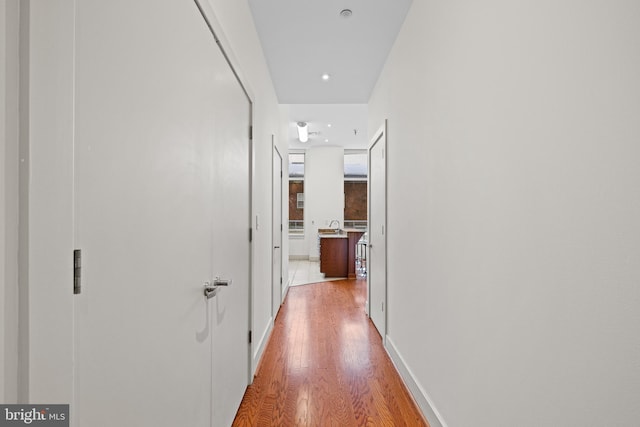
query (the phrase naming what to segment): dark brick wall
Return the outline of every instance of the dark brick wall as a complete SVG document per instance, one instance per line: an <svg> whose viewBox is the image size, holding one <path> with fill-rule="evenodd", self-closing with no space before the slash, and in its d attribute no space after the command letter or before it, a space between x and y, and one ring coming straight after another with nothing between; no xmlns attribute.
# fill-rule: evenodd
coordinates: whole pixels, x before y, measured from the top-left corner
<svg viewBox="0 0 640 427"><path fill-rule="evenodd" d="M289 220L304 220L303 209L297 209L297 193L304 193L304 181L289 181Z"/></svg>
<svg viewBox="0 0 640 427"><path fill-rule="evenodd" d="M357 182L347 181L344 184L345 204L344 220L367 220L367 181Z"/></svg>

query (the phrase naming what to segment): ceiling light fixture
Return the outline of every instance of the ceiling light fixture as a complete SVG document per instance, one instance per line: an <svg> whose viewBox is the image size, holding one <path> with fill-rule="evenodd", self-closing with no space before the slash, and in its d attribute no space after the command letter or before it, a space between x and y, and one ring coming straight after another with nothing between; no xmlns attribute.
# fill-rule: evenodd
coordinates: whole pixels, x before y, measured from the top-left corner
<svg viewBox="0 0 640 427"><path fill-rule="evenodd" d="M323 81L327 81L332 77L329 74L325 73L321 75L321 77Z"/></svg>
<svg viewBox="0 0 640 427"><path fill-rule="evenodd" d="M344 18L348 18L351 17L352 13L353 13L352 10L348 9L344 9L340 11L340 16Z"/></svg>
<svg viewBox="0 0 640 427"><path fill-rule="evenodd" d="M308 141L308 124L305 122L297 122L297 126L298 138L300 142L304 143Z"/></svg>
<svg viewBox="0 0 640 427"><path fill-rule="evenodd" d="M331 126L332 128L332 124L331 124L326 125L330 128Z"/></svg>

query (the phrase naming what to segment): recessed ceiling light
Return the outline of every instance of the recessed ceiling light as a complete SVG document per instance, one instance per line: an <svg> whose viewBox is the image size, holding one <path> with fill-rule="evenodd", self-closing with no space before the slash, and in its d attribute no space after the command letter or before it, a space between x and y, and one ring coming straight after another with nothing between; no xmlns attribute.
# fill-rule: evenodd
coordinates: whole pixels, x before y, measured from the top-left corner
<svg viewBox="0 0 640 427"><path fill-rule="evenodd" d="M342 16L344 18L349 18L352 14L353 13L352 10L348 9L344 9L340 11L340 16Z"/></svg>
<svg viewBox="0 0 640 427"><path fill-rule="evenodd" d="M323 81L327 81L332 77L329 74L325 73L321 75L321 77Z"/></svg>
<svg viewBox="0 0 640 427"><path fill-rule="evenodd" d="M325 139L325 143L328 143L329 141L329 139Z"/></svg>
<svg viewBox="0 0 640 427"><path fill-rule="evenodd" d="M332 124L329 124L326 126L331 127L332 127Z"/></svg>

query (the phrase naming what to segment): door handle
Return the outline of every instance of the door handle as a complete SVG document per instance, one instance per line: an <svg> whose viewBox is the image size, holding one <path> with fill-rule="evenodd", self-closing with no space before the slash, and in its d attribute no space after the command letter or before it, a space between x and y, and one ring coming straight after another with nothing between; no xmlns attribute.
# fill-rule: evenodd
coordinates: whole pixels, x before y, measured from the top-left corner
<svg viewBox="0 0 640 427"><path fill-rule="evenodd" d="M209 299L215 296L217 292L217 288L213 284L209 282L205 282L204 285L204 296L208 299Z"/></svg>
<svg viewBox="0 0 640 427"><path fill-rule="evenodd" d="M208 299L210 299L217 295L217 293L220 287L226 287L232 284L232 280L227 280L216 278L211 282L204 282L204 296Z"/></svg>
<svg viewBox="0 0 640 427"><path fill-rule="evenodd" d="M274 249L280 249L280 246L274 246Z"/></svg>
<svg viewBox="0 0 640 427"><path fill-rule="evenodd" d="M374 246L371 244L368 245L370 249L371 248Z"/></svg>

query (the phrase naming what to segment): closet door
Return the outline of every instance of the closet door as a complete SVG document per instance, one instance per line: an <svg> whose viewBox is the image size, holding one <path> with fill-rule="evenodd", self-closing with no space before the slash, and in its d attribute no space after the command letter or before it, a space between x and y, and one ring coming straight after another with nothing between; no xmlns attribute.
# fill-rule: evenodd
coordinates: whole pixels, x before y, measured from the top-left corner
<svg viewBox="0 0 640 427"><path fill-rule="evenodd" d="M82 250L82 291L74 300L75 345L73 424L77 426L204 426L229 424L247 384L248 361L249 249L249 104L194 1L116 0L76 0L75 173L75 213L76 247ZM234 282L209 300L204 295L204 282L212 283L216 275Z"/></svg>

